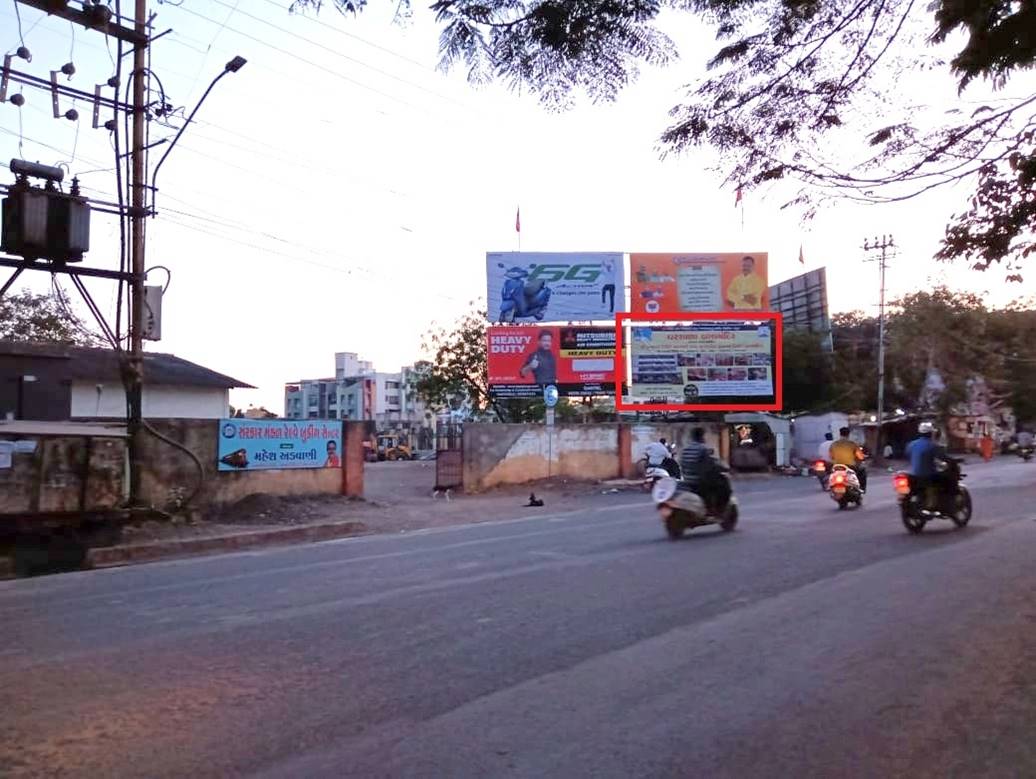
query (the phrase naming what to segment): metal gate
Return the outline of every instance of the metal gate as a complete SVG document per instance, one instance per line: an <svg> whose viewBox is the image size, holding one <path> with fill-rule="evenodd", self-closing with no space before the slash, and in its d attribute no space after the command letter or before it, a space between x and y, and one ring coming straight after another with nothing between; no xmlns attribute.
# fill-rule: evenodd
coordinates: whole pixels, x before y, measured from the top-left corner
<svg viewBox="0 0 1036 779"><path fill-rule="evenodd" d="M437 423L436 434L436 480L435 491L457 489L463 485L463 423Z"/></svg>

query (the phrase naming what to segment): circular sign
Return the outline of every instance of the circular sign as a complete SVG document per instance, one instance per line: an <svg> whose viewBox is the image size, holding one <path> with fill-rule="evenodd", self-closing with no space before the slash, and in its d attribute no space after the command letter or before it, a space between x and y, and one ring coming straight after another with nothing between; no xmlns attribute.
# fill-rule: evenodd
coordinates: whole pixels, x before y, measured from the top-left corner
<svg viewBox="0 0 1036 779"><path fill-rule="evenodd" d="M559 398L559 391L555 385L549 385L544 388L543 394L545 403L548 408L552 408L557 405Z"/></svg>
<svg viewBox="0 0 1036 779"><path fill-rule="evenodd" d="M236 425L228 421L223 427L222 433L224 438L234 438L236 435Z"/></svg>
<svg viewBox="0 0 1036 779"><path fill-rule="evenodd" d="M648 300L645 305L645 310L649 313L658 313L660 309L660 304L655 300Z"/></svg>

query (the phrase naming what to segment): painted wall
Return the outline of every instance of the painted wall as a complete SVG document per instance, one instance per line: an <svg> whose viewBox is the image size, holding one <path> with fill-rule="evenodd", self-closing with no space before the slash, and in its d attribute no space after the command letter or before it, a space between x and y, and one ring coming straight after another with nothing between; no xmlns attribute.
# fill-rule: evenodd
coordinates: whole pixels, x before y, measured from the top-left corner
<svg viewBox="0 0 1036 779"><path fill-rule="evenodd" d="M143 413L146 418L218 419L229 416L229 390L224 388L161 386L145 386L143 397ZM72 419L95 418L126 418L126 404L123 386L119 383L74 382L71 389L71 408L70 415Z"/></svg>
<svg viewBox="0 0 1036 779"><path fill-rule="evenodd" d="M466 492L477 492L507 484L520 484L555 477L593 481L636 476L636 463L642 456L646 445L663 437L681 448L690 442L692 429L698 425L687 423L630 425L608 424L583 424L557 425L552 429L540 424L517 424L469 423L464 426L464 488ZM721 425L700 425L706 428L706 441L721 458L726 456Z"/></svg>
<svg viewBox="0 0 1036 779"><path fill-rule="evenodd" d="M824 438L825 433L831 432L834 438L838 438L838 432L841 427L849 426L849 419L846 414L838 413L829 413L814 415L806 415L795 418L793 422L793 433L792 456L810 462L816 457L820 443Z"/></svg>

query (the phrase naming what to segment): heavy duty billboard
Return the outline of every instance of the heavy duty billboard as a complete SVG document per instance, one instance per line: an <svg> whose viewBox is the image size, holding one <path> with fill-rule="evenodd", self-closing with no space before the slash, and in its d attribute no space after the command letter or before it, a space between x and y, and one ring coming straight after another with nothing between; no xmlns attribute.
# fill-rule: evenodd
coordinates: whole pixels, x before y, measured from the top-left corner
<svg viewBox="0 0 1036 779"><path fill-rule="evenodd" d="M788 330L804 331L819 335L826 350L831 351L833 347L826 284L826 268L819 268L776 284L769 289L770 307L773 311L777 311L783 314L784 327Z"/></svg>
<svg viewBox="0 0 1036 779"><path fill-rule="evenodd" d="M679 254L631 253L631 311L638 313L659 314L694 312L757 311L768 309L768 290L767 286L768 256L766 252L741 253L693 253Z"/></svg>
<svg viewBox="0 0 1036 779"><path fill-rule="evenodd" d="M530 253L496 252L487 254L487 292L488 314L490 321L504 323L524 323L611 320L615 313L625 311L624 282L624 255L620 253Z"/></svg>
<svg viewBox="0 0 1036 779"><path fill-rule="evenodd" d="M628 372L630 403L616 403L619 410L699 411L704 410L780 410L782 399L781 318L779 314L761 314L748 319L744 315L715 313L674 315L662 318L645 315L617 315L617 338L629 321L629 366L623 365L620 374Z"/></svg>
<svg viewBox="0 0 1036 779"><path fill-rule="evenodd" d="M487 355L490 393L497 398L543 398L543 388L555 385L561 396L610 395L614 393L615 328L546 326L542 327L518 326L491 326L488 331Z"/></svg>

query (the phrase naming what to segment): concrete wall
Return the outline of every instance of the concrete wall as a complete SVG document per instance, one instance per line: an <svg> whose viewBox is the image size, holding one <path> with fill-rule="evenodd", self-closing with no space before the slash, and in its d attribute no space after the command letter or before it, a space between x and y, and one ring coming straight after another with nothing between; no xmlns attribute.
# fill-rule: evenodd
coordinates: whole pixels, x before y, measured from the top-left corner
<svg viewBox="0 0 1036 779"><path fill-rule="evenodd" d="M163 436L189 449L201 463L201 470L190 455L150 434L143 436L142 501L166 512L181 509L189 497L191 507L206 511L233 503L251 494L294 495L338 494L363 497L363 423L346 423L342 459L347 467L233 472L217 471L218 421L203 419L149 419L147 423ZM123 440L96 438L88 449L85 438L71 436L59 438L37 438L35 452L14 455L12 468L0 470L0 514L13 514L78 510L82 499L89 510L117 508L124 500L126 464ZM89 473L84 494L82 474L88 469Z"/></svg>
<svg viewBox="0 0 1036 779"><path fill-rule="evenodd" d="M582 424L558 425L551 429L541 424L510 425L469 423L464 426L464 488L466 492L476 492L507 484L520 484L553 477L590 480L601 480L636 476L636 464L647 444L663 437L681 447L689 443L695 423L629 425L612 424ZM707 429L707 443L721 456L726 456L722 426L701 425Z"/></svg>
<svg viewBox="0 0 1036 779"><path fill-rule="evenodd" d="M149 424L166 437L186 447L197 456L203 466L200 490L192 503L202 507L216 507L231 504L251 494L294 495L341 494L362 495L362 472L347 483L340 468L327 468L222 472L217 469L218 423L211 420L149 420ZM190 456L153 436L145 436L144 457L147 464L142 484L145 501L159 508L171 508L195 491L199 484L199 468ZM350 436L351 428L359 423L347 423L343 461L353 469L362 468L362 433Z"/></svg>
<svg viewBox="0 0 1036 779"><path fill-rule="evenodd" d="M0 469L0 515L21 515L50 512L111 509L121 504L124 498L125 444L122 439L96 438L88 445L85 438L21 438L35 443L33 452L14 452L11 468Z"/></svg>
<svg viewBox="0 0 1036 779"><path fill-rule="evenodd" d="M229 391L223 388L163 386L145 386L143 396L143 414L147 418L218 419L229 416ZM72 384L70 417L74 419L93 418L126 418L126 407L125 392L121 383L115 382L102 383L77 381Z"/></svg>

